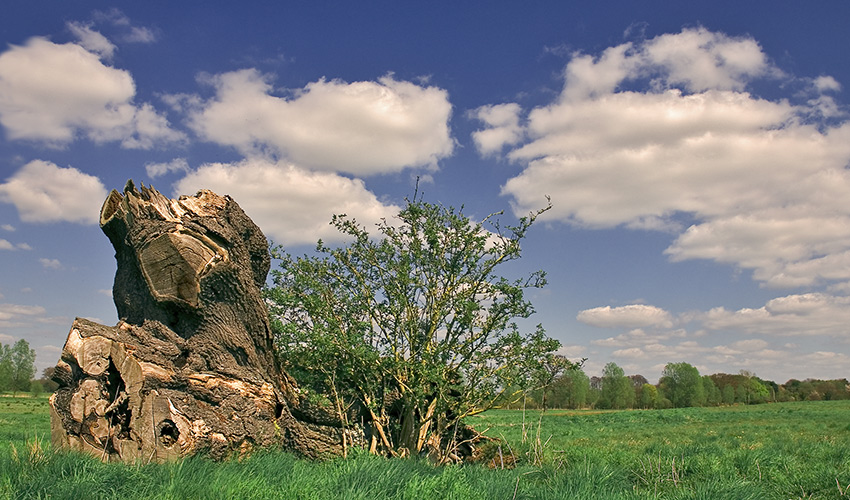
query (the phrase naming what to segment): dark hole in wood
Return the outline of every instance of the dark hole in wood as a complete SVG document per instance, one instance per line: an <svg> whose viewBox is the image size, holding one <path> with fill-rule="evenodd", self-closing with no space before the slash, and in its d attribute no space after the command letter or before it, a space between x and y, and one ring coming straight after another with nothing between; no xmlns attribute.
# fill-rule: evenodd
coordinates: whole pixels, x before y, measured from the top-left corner
<svg viewBox="0 0 850 500"><path fill-rule="evenodd" d="M173 446L178 440L180 433L176 425L173 421L166 419L159 424L159 439L162 444L167 447Z"/></svg>

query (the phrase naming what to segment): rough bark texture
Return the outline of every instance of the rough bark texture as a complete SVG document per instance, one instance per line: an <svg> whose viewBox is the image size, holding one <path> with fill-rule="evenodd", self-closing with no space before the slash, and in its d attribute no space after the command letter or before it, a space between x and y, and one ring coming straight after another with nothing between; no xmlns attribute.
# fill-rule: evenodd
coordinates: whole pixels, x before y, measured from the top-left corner
<svg viewBox="0 0 850 500"><path fill-rule="evenodd" d="M88 452L101 458L129 461L161 461L204 451L216 459L247 452L256 447L279 445L309 457L343 453L343 443L350 445L364 442L363 431L343 429L335 415L312 407L301 397L293 380L281 370L273 354L271 330L260 290L271 265L266 237L231 198L206 191L172 201L152 188L137 188L129 181L123 194L112 190L101 210L100 226L115 248L117 264L113 296L120 320L113 328L82 319L75 319L53 377L61 386L50 399L53 445Z"/></svg>

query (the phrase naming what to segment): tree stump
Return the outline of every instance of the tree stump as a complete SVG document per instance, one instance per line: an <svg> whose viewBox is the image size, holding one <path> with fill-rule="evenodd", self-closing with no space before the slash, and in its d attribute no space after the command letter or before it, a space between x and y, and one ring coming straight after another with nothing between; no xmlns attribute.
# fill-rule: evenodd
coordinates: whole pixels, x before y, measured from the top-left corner
<svg viewBox="0 0 850 500"><path fill-rule="evenodd" d="M130 180L122 193L112 190L101 209L100 226L115 248L117 264L113 295L120 322L112 328L79 318L74 321L53 377L61 386L50 398L53 447L84 451L106 460L161 461L203 452L217 459L252 451L256 447L281 446L310 458L343 453L343 446L365 440L361 430L344 428L334 414L310 408L292 379L282 371L274 355L271 331L261 290L270 266L268 242L260 230L231 198L203 190L193 196L170 200L151 187L136 188Z"/></svg>

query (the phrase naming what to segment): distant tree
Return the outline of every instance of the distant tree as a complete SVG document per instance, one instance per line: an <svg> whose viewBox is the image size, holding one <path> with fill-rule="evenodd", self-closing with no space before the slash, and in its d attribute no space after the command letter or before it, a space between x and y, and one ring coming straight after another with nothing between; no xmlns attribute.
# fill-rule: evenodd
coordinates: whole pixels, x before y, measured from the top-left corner
<svg viewBox="0 0 850 500"><path fill-rule="evenodd" d="M590 389L590 380L579 366L574 369L568 370L562 375L552 384L551 389L552 395L550 401L551 407L557 407L574 409L583 408L587 403L588 394Z"/></svg>
<svg viewBox="0 0 850 500"><path fill-rule="evenodd" d="M627 376L631 383L635 394L634 397L633 402L635 406L639 406L640 402L641 393L643 385L648 383L648 380L644 376L639 374Z"/></svg>
<svg viewBox="0 0 850 500"><path fill-rule="evenodd" d="M44 392L44 388L40 380L33 380L30 384L30 392L34 397L38 397Z"/></svg>
<svg viewBox="0 0 850 500"><path fill-rule="evenodd" d="M803 383L799 380L795 379L790 379L782 386L786 394L786 398L790 401L805 400L805 396L801 395L801 387Z"/></svg>
<svg viewBox="0 0 850 500"><path fill-rule="evenodd" d="M597 376L591 376L589 379L589 389L587 397L587 402L588 406L592 407L596 407L600 402L602 383L602 378Z"/></svg>
<svg viewBox="0 0 850 500"><path fill-rule="evenodd" d="M13 370L12 373L12 389L13 393L20 391L25 392L30 390L30 383L36 371L34 363L35 363L36 355L34 350L30 348L29 344L25 339L20 339L14 345L11 350L11 357Z"/></svg>
<svg viewBox="0 0 850 500"><path fill-rule="evenodd" d="M735 402L737 403L748 404L749 398L749 394L747 390L746 384L742 383L735 388Z"/></svg>
<svg viewBox="0 0 850 500"><path fill-rule="evenodd" d="M633 405L635 393L630 380L625 375L623 369L619 367L616 363L610 362L603 368L602 385L599 405L604 408L621 409L629 408Z"/></svg>
<svg viewBox="0 0 850 500"><path fill-rule="evenodd" d="M808 378L802 381L795 379L790 379L780 387L780 393L785 400L797 401L828 399L850 399L850 388L847 387L846 379L841 379L829 381Z"/></svg>
<svg viewBox="0 0 850 500"><path fill-rule="evenodd" d="M541 407L544 411L553 405L549 400L550 390L553 383L560 378L567 372L579 367L562 355L553 354L543 357L540 361L540 366L536 371L537 378L535 382L541 394Z"/></svg>
<svg viewBox="0 0 850 500"><path fill-rule="evenodd" d="M784 388L784 386L780 385L776 393L776 402L786 402L793 401L792 396L789 391Z"/></svg>
<svg viewBox="0 0 850 500"><path fill-rule="evenodd" d="M718 406L722 401L722 395L719 388L715 384L711 377L706 375L702 377L703 387L706 406Z"/></svg>
<svg viewBox="0 0 850 500"><path fill-rule="evenodd" d="M727 386L731 385L734 392L742 378L741 376L737 374L716 373L709 376L718 388L722 390Z"/></svg>
<svg viewBox="0 0 850 500"><path fill-rule="evenodd" d="M0 391L7 391L12 390L12 383L14 372L14 367L12 359L12 350L11 346L0 343Z"/></svg>
<svg viewBox="0 0 850 500"><path fill-rule="evenodd" d="M823 400L843 400L850 399L850 385L846 379L837 379L833 380L821 380L814 383L816 389L821 395Z"/></svg>
<svg viewBox="0 0 850 500"><path fill-rule="evenodd" d="M648 383L648 380L644 376L639 374L629 375L628 378L632 384L634 388L639 388Z"/></svg>
<svg viewBox="0 0 850 500"><path fill-rule="evenodd" d="M664 397L670 400L674 407L684 407L699 406L703 404L705 400L705 394L702 379L697 369L693 366L684 362L679 363L668 363L663 370L659 385L660 390Z"/></svg>
<svg viewBox="0 0 850 500"><path fill-rule="evenodd" d="M646 382L641 388L639 402L641 408L646 409L650 409L657 408L659 403L659 397L657 387Z"/></svg>
<svg viewBox="0 0 850 500"><path fill-rule="evenodd" d="M38 381L39 381L44 391L51 393L55 391L58 387L58 383L53 380L52 378L56 368L51 366L43 370L41 377Z"/></svg>
<svg viewBox="0 0 850 500"><path fill-rule="evenodd" d="M747 370L742 370L738 373L743 378L739 385L739 389L743 387L744 403L749 404L754 404L763 403L769 399L770 395L770 391L766 385L752 372Z"/></svg>
<svg viewBox="0 0 850 500"><path fill-rule="evenodd" d="M769 380L758 378L758 381L766 388L768 392L767 401L777 402L777 400L780 387L776 382Z"/></svg>
<svg viewBox="0 0 850 500"><path fill-rule="evenodd" d="M729 405L734 404L735 400L735 388L731 384L725 386L721 391L721 398L723 404Z"/></svg>
<svg viewBox="0 0 850 500"><path fill-rule="evenodd" d="M602 386L602 378L597 376L592 376L589 380L590 387L591 389L600 390L601 392Z"/></svg>

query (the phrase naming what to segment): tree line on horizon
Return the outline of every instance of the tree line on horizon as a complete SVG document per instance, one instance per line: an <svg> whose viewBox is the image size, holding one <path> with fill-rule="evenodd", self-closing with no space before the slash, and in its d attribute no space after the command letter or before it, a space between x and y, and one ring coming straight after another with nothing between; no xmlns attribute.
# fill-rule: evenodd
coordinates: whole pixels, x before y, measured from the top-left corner
<svg viewBox="0 0 850 500"><path fill-rule="evenodd" d="M650 384L647 378L640 374L628 375L614 361L605 365L602 375L588 377L579 365L554 376L545 384L545 388L528 392L525 398L501 402L500 407L511 409L529 408L566 409L656 409L797 401L850 400L850 382L847 378L827 380L808 378L803 380L791 379L782 384L760 378L750 371L742 370L736 374L719 373L701 376L697 368L685 362L666 364L658 384ZM13 345L0 344L0 392L22 393L27 392L38 395L44 392L53 392L59 385L52 379L53 367L46 368L39 379L35 379L35 352L24 339L20 339Z"/></svg>
<svg viewBox="0 0 850 500"><path fill-rule="evenodd" d="M601 377L595 376L588 377L580 366L565 371L551 378L544 389L531 390L523 399L502 402L499 407L511 409L527 408L568 409L655 409L797 401L850 400L850 383L847 378L826 380L808 378L804 380L791 379L782 384L760 378L750 371L742 370L736 374L719 373L701 376L697 368L685 362L666 364L658 384L650 384L647 378L640 374L628 375L614 361L605 365ZM52 379L53 367L46 368L39 379L35 379L35 352L24 339L20 339L13 345L0 344L0 392L40 394L44 392L52 392L59 386Z"/></svg>
<svg viewBox="0 0 850 500"><path fill-rule="evenodd" d="M527 408L564 409L655 409L797 401L842 400L850 399L850 382L846 379L823 380L810 378L803 380L791 379L782 384L760 378L750 371L742 370L736 374L717 373L710 375L701 375L696 367L686 362L667 363L657 384L650 384L644 375L627 375L614 361L605 365L601 377L588 377L580 367L558 374L545 388L532 391L523 399L503 402L502 407L513 409Z"/></svg>

